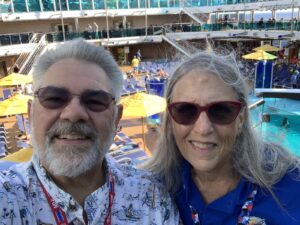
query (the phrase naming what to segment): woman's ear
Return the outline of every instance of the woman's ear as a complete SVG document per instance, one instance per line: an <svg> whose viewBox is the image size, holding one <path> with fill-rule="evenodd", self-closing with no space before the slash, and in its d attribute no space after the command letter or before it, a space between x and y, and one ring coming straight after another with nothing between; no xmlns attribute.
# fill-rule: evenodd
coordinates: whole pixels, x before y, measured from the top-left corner
<svg viewBox="0 0 300 225"><path fill-rule="evenodd" d="M239 135L242 131L243 125L245 121L247 116L246 115L246 110L244 110L238 115L237 120L237 130Z"/></svg>

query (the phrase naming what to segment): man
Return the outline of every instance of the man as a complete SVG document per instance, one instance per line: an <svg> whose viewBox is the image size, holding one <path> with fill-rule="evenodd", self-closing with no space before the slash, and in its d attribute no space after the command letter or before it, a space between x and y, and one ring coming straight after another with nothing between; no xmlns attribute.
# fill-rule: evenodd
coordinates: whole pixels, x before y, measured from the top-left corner
<svg viewBox="0 0 300 225"><path fill-rule="evenodd" d="M135 54L134 57L135 58L133 58L131 63L134 71L134 74L137 75L139 71L139 65L140 61L139 60L136 56Z"/></svg>
<svg viewBox="0 0 300 225"><path fill-rule="evenodd" d="M297 88L297 82L299 74L299 71L297 70L295 70L292 75L291 78L292 89L293 88Z"/></svg>
<svg viewBox="0 0 300 225"><path fill-rule="evenodd" d="M31 137L34 153L31 162L19 164L10 168L10 170L0 172L0 224L105 224L178 224L178 215L169 197L162 185L148 173L119 165L106 154L112 142L117 126L122 114L122 106L118 104L122 87L122 76L117 64L106 50L81 40L76 40L64 44L53 50L49 51L39 58L35 65L33 73L34 97L33 101L28 103L31 131Z"/></svg>

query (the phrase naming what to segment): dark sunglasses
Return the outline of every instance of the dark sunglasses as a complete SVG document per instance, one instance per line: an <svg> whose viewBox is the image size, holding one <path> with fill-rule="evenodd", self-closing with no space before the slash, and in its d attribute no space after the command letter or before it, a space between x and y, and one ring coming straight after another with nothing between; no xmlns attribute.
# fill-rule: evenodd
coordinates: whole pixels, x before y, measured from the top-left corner
<svg viewBox="0 0 300 225"><path fill-rule="evenodd" d="M235 101L222 101L218 102L214 102L210 104L205 106L201 106L197 104L189 102L176 102L168 104L168 110L173 120L179 124L186 125L190 125L196 122L201 112L205 111L210 121L213 123L221 125L229 124L234 121L240 112L242 108L242 103Z"/></svg>
<svg viewBox="0 0 300 225"><path fill-rule="evenodd" d="M38 98L39 101L42 106L48 109L58 109L67 105L71 101L73 96L78 96L82 105L86 108L92 111L96 112L100 112L104 111L109 108L112 101L115 101L115 98L111 94L101 90L87 90L83 92L79 95L71 93L70 91L65 88L51 86L47 86L39 89L33 95Z"/></svg>

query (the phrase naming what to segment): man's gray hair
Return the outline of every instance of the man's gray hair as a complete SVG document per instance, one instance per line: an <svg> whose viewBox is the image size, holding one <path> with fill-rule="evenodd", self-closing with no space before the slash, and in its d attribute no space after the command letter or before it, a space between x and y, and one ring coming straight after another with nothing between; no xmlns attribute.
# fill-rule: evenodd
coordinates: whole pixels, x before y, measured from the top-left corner
<svg viewBox="0 0 300 225"><path fill-rule="evenodd" d="M110 80L111 82L113 94L117 101L119 101L121 94L123 82L123 77L118 65L110 53L101 46L96 45L88 42L83 39L77 39L70 41L68 41L63 44L58 45L55 49L48 50L42 55L38 58L34 65L33 70L33 81L34 89L37 90L40 86L42 82L44 75L49 68L54 64L64 59L72 58L95 64L102 68Z"/></svg>
<svg viewBox="0 0 300 225"><path fill-rule="evenodd" d="M236 140L232 157L232 165L236 172L251 182L255 183L273 193L271 189L273 184L278 181L289 171L300 167L299 159L288 151L276 145L269 143L263 143L261 139L255 133L250 121L249 112L248 107L245 107L246 118L241 131ZM165 95L168 102L172 100L173 89L176 83L185 76L192 71L196 71L199 76L204 73L220 77L228 86L232 87L242 104L246 106L248 105L248 88L245 80L239 70L233 54L225 56L214 53L201 52L201 53L190 58L177 67L169 81ZM178 190L181 180L181 172L184 160L179 150L172 131L170 114L166 111L163 116L162 121L162 133L159 140L158 147L150 161L145 164L144 167L163 177L169 191L174 192Z"/></svg>

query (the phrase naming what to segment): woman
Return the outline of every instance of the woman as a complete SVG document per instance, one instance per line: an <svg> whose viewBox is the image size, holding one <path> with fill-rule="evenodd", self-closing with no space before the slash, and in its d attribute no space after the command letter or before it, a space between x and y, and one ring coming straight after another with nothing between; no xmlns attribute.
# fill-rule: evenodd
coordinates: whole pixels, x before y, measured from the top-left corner
<svg viewBox="0 0 300 225"><path fill-rule="evenodd" d="M173 195L179 209L182 221L185 225L199 224L203 225L208 224L271 224L282 225L300 224L300 202L296 196L300 195L299 169L300 165L299 159L280 147L262 142L256 135L250 123L249 112L247 105L248 92L246 84L239 71L233 56L223 56L212 53L202 53L182 63L175 71L169 82L166 92L168 107L163 119L162 132L158 147L151 160L146 167L164 178L166 186Z"/></svg>

